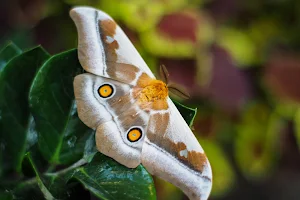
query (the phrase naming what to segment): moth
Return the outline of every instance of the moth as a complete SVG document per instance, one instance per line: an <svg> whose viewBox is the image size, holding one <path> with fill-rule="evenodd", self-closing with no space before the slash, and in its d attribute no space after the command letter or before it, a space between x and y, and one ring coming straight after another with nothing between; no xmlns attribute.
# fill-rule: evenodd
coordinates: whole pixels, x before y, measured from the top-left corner
<svg viewBox="0 0 300 200"><path fill-rule="evenodd" d="M83 69L87 72L76 76L74 80L74 90L79 118L89 127L96 130L96 141L97 149L102 153L112 158L121 164L129 168L134 168L141 164L151 173L177 186L192 200L206 200L210 193L212 185L212 171L208 160L201 146L168 95L168 87L163 81L157 80L126 35L110 16L103 12L89 7L75 7L69 13L75 23L78 33L78 57Z"/></svg>

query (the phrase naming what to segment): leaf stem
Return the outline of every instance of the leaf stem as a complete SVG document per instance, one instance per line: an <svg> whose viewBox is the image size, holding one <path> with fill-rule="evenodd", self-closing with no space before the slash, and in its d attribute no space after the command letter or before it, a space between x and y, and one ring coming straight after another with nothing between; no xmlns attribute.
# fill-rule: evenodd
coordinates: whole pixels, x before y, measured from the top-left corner
<svg viewBox="0 0 300 200"><path fill-rule="evenodd" d="M69 167L53 173L45 173L42 175L51 176L58 176L66 173L76 168L86 164L89 163L84 159L83 158L79 160L75 163ZM22 182L20 185L29 185L36 184L37 182L37 178L35 177L32 178Z"/></svg>
<svg viewBox="0 0 300 200"><path fill-rule="evenodd" d="M56 176L67 173L68 172L74 169L83 165L87 164L87 161L86 160L82 158L82 159L79 160L75 163L69 167L53 173L45 173L46 176Z"/></svg>

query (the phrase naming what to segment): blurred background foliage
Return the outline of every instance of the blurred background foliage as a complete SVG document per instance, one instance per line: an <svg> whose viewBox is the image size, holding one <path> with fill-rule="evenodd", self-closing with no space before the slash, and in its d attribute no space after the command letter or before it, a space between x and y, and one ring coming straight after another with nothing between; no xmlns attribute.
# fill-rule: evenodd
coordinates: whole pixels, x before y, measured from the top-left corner
<svg viewBox="0 0 300 200"><path fill-rule="evenodd" d="M168 68L172 80L185 86L192 96L184 104L198 108L198 114L194 122L194 132L205 150L213 169L213 189L210 199L277 199L300 199L300 158L299 154L300 136L300 19L300 0L258 0L248 1L226 0L30 0L0 0L0 44L3 45L7 40L11 40L23 50L40 43L51 54L57 53L76 47L77 33L68 13L71 7L78 5L89 5L105 11L117 21L137 48L154 73L162 63ZM179 190L172 185L155 178L158 199L177 200L187 199Z"/></svg>

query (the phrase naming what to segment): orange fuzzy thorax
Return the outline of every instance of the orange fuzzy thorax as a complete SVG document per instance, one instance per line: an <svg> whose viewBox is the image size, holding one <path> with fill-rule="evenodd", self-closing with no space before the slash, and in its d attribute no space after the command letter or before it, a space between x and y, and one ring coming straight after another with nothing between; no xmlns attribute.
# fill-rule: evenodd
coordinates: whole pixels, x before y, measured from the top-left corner
<svg viewBox="0 0 300 200"><path fill-rule="evenodd" d="M158 100L164 100L167 98L168 94L168 90L167 85L163 82L159 80L151 80L142 90L139 96L139 101L142 102L154 102Z"/></svg>

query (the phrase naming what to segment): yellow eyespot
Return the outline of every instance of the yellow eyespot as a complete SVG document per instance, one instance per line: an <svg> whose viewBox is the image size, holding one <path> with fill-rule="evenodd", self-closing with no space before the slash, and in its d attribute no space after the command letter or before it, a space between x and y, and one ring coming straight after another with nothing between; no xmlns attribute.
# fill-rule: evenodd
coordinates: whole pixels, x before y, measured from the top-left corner
<svg viewBox="0 0 300 200"><path fill-rule="evenodd" d="M135 142L139 140L142 136L142 130L139 128L134 128L130 129L130 130L127 135L127 139L131 142Z"/></svg>
<svg viewBox="0 0 300 200"><path fill-rule="evenodd" d="M113 93L114 92L114 88L110 85L109 84L105 84L101 86L100 86L98 90L99 95L104 98L110 97Z"/></svg>

